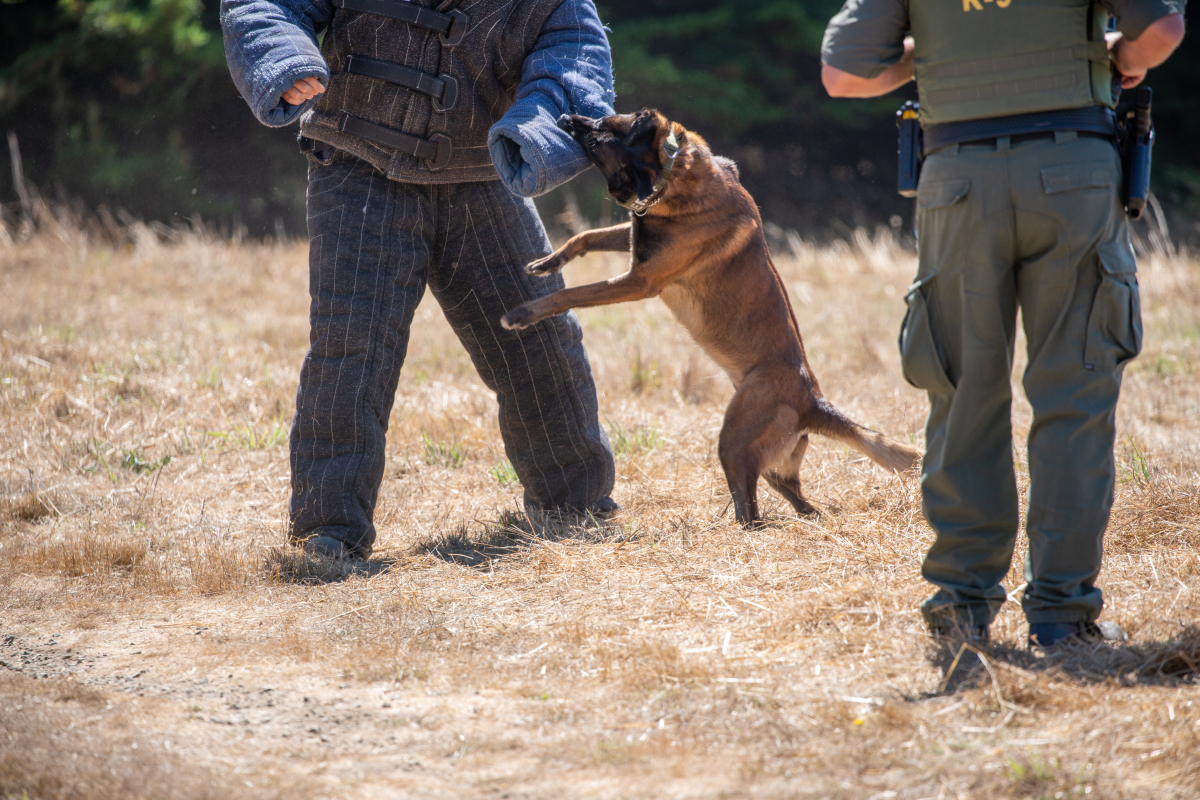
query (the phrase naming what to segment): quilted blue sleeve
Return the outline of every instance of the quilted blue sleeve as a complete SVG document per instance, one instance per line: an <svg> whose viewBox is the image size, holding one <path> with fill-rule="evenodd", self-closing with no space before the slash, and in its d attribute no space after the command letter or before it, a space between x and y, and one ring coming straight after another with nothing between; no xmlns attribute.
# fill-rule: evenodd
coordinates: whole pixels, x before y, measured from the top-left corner
<svg viewBox="0 0 1200 800"><path fill-rule="evenodd" d="M329 0L222 0L220 14L228 65L235 84L257 118L267 126L278 127L291 123L315 101L294 107L281 99L282 94L300 78L315 77L328 86L329 70L319 50L315 34L327 26L334 11Z"/></svg>
<svg viewBox="0 0 1200 800"><path fill-rule="evenodd" d="M540 196L588 169L589 162L582 148L567 134L557 127L556 121L563 113L575 113L595 118L612 114L614 97L610 48L593 0L564 0L549 18L524 62L516 102L490 130L489 146L493 162L502 181L515 194L526 197Z"/></svg>

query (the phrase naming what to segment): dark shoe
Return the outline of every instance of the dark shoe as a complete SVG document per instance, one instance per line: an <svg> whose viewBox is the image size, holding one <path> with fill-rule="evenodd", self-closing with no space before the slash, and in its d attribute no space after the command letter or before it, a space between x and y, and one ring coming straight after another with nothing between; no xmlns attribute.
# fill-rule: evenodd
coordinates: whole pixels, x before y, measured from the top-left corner
<svg viewBox="0 0 1200 800"><path fill-rule="evenodd" d="M936 627L930 628L930 633L938 643L965 643L977 646L987 646L991 640L988 626L984 625L965 625L967 626L943 627Z"/></svg>
<svg viewBox="0 0 1200 800"><path fill-rule="evenodd" d="M610 497L606 496L599 499L591 508L591 512L595 517L603 519L616 513L622 510L622 506Z"/></svg>
<svg viewBox="0 0 1200 800"><path fill-rule="evenodd" d="M622 507L610 497L606 496L596 501L586 512L573 509L538 509L527 505L525 511L534 531L541 532L554 525L561 525L569 527L585 526L594 521L603 521L620 511Z"/></svg>
<svg viewBox="0 0 1200 800"><path fill-rule="evenodd" d="M355 553L341 540L326 535L314 535L300 542L300 546L304 553L315 556L337 559L347 559L356 557Z"/></svg>
<svg viewBox="0 0 1200 800"><path fill-rule="evenodd" d="M1029 627L1028 645L1045 648L1063 644L1098 643L1104 641L1124 640L1126 636L1118 624L1113 622L1076 622L1060 623L1031 623Z"/></svg>

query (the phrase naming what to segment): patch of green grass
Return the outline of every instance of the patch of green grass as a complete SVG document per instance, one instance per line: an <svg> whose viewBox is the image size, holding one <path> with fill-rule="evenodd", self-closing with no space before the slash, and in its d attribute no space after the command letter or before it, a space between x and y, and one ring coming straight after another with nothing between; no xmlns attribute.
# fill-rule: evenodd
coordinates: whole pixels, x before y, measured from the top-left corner
<svg viewBox="0 0 1200 800"><path fill-rule="evenodd" d="M261 432L250 426L246 425L236 426L226 432L214 431L207 432L207 436L214 439L219 439L227 445L250 451L270 449L287 443L289 436L289 425L281 419L275 419L267 429Z"/></svg>
<svg viewBox="0 0 1200 800"><path fill-rule="evenodd" d="M500 463L490 468L489 473L497 483L503 486L517 482L519 480L514 468L509 460L505 459Z"/></svg>
<svg viewBox="0 0 1200 800"><path fill-rule="evenodd" d="M202 384L206 387L215 391L221 389L223 382L222 367L218 362L209 367L202 377Z"/></svg>
<svg viewBox="0 0 1200 800"><path fill-rule="evenodd" d="M609 421L608 425L609 439L615 455L630 455L652 451L660 447L666 440L655 425L635 425L627 428L617 423Z"/></svg>
<svg viewBox="0 0 1200 800"><path fill-rule="evenodd" d="M466 453L460 441L456 437L445 443L434 439L422 428L421 433L423 445L425 463L432 466L441 466L451 469L461 468L466 463Z"/></svg>
<svg viewBox="0 0 1200 800"><path fill-rule="evenodd" d="M1127 458L1118 464L1121 483L1131 483L1140 488L1144 488L1150 484L1152 480L1151 470L1145 455L1141 450L1132 436L1128 436L1126 442Z"/></svg>
<svg viewBox="0 0 1200 800"><path fill-rule="evenodd" d="M1046 759L1034 753L1030 753L1019 760L1011 757L1004 757L1004 767L1006 775L1015 788L1027 793L1036 792L1039 800L1053 798L1065 800L1069 798L1082 798L1092 793L1093 787L1089 785L1096 779L1091 765L1085 765L1073 776L1065 769L1059 758L1053 757Z"/></svg>
<svg viewBox="0 0 1200 800"><path fill-rule="evenodd" d="M135 451L126 451L121 462L121 467L126 470L134 472L138 474L151 473L163 468L171 462L171 456L167 455L156 461L149 461L144 459Z"/></svg>

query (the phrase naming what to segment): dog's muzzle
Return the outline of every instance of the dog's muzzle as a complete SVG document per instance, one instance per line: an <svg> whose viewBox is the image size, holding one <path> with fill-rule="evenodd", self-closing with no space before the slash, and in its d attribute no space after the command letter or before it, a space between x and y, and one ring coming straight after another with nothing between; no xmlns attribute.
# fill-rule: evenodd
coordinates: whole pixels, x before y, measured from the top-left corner
<svg viewBox="0 0 1200 800"><path fill-rule="evenodd" d="M597 120L577 115L572 115L562 114L557 121L557 127L570 135L583 146L584 142L584 137L589 133L594 132Z"/></svg>

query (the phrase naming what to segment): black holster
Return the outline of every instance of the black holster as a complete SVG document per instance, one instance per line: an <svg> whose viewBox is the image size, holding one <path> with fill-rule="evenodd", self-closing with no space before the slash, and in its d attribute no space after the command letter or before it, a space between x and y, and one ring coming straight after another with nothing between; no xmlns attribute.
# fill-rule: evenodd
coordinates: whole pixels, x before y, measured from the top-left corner
<svg viewBox="0 0 1200 800"><path fill-rule="evenodd" d="M1121 198L1129 217L1136 220L1143 216L1149 193L1152 150L1155 139L1155 132L1151 116L1152 90L1148 87L1139 87L1134 104L1120 104L1116 110L1118 133L1118 146L1123 168L1123 178Z"/></svg>

